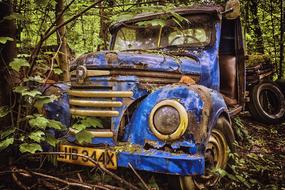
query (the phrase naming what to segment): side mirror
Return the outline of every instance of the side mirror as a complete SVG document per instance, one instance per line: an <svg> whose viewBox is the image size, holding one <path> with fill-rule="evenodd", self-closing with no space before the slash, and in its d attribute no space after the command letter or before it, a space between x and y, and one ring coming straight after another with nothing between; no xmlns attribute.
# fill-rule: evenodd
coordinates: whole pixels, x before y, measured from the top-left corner
<svg viewBox="0 0 285 190"><path fill-rule="evenodd" d="M225 18L230 20L238 18L241 14L240 9L240 4L239 0L231 0L227 1L224 14Z"/></svg>

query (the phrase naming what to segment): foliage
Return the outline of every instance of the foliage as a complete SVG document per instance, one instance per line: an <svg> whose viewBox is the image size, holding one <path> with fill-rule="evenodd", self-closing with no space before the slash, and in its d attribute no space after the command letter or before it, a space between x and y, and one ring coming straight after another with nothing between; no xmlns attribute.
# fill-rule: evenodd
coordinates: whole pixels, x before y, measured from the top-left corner
<svg viewBox="0 0 285 190"><path fill-rule="evenodd" d="M9 108L8 106L4 106L0 107L0 118L4 117L9 114L10 109Z"/></svg>
<svg viewBox="0 0 285 190"><path fill-rule="evenodd" d="M9 37L0 37L0 44L4 44L8 42L9 41L14 41L14 39Z"/></svg>
<svg viewBox="0 0 285 190"><path fill-rule="evenodd" d="M20 152L24 153L28 152L29 153L35 153L37 151L42 151L42 148L39 144L35 143L27 144L29 143L25 143L21 144L19 148L20 148Z"/></svg>
<svg viewBox="0 0 285 190"><path fill-rule="evenodd" d="M85 142L86 143L90 143L93 137L91 133L86 130L88 128L102 128L103 126L101 122L101 121L96 118L92 117L75 117L75 119L74 124L70 127L76 131L76 135L75 136L77 141L81 144Z"/></svg>
<svg viewBox="0 0 285 190"><path fill-rule="evenodd" d="M223 189L279 189L278 185L276 181L281 180L282 176L282 165L284 158L280 154L281 150L278 148L283 146L284 140L281 136L285 134L281 132L283 125L279 126L267 126L246 120L247 119L236 117L238 118L234 118L234 127L237 137L237 142L235 143L236 149L235 153L230 153L230 160L231 160L228 171L217 169L215 172L225 178L222 185L221 185Z"/></svg>
<svg viewBox="0 0 285 190"><path fill-rule="evenodd" d="M14 143L14 138L7 138L3 140L0 142L0 151L6 148L10 145Z"/></svg>
<svg viewBox="0 0 285 190"><path fill-rule="evenodd" d="M34 153L37 151L43 151L42 145L46 143L54 147L59 141L53 137L51 130L55 130L59 131L66 130L65 126L58 121L46 118L44 115L37 113L37 109L40 112L45 104L50 103L58 99L55 95L46 96L41 93L40 89L44 86L43 79L40 75L35 75L33 76L27 76L15 87L13 91L17 94L19 107L18 108L18 114L15 120L10 127L1 130L0 143L0 149L1 151L7 148L12 144L19 147L19 151L23 153ZM16 58L10 65L11 69L17 72L23 71L30 66L26 60L22 58ZM7 116L10 111L10 108L6 106L0 108L0 116L3 117Z"/></svg>
<svg viewBox="0 0 285 190"><path fill-rule="evenodd" d="M28 67L30 66L28 62L26 61L28 60L16 58L9 64L12 69L18 72L19 72L22 67Z"/></svg>

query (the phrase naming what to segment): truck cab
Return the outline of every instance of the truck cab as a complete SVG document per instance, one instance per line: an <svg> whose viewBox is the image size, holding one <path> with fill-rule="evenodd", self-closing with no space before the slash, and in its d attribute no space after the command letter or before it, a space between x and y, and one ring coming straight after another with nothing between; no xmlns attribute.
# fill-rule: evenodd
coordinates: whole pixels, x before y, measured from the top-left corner
<svg viewBox="0 0 285 190"><path fill-rule="evenodd" d="M86 54L76 59L71 68L71 84L61 101L57 102L61 114L49 108L49 116L60 120L69 127L67 142L59 145L59 152L76 153L90 157L96 161L103 167L114 169L121 167L129 168L131 166L137 170L166 174L177 179L177 188L192 189L199 187L211 188L220 180L220 175L214 175L211 171L216 168L226 169L229 150L233 151L234 134L231 125L230 116L240 112L244 106L245 79L244 52L239 15L234 18L227 18L224 8L219 6L203 7L178 8L167 12L140 14L129 20L121 21L111 26L110 31L112 35L109 51L103 51ZM95 118L100 120L102 124L101 128L87 128L88 135L92 135L92 142L79 144L75 137L79 131L71 127L73 122L79 118ZM58 157L58 161L91 166L95 164L82 157L62 155Z"/></svg>

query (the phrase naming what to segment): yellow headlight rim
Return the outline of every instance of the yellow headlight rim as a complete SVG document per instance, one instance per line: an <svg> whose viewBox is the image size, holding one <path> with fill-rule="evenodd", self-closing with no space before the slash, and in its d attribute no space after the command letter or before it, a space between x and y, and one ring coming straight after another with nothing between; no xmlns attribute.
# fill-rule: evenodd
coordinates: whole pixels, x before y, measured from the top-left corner
<svg viewBox="0 0 285 190"><path fill-rule="evenodd" d="M185 132L187 128L188 124L188 115L186 110L182 104L175 100L164 100L155 105L150 114L149 121L149 125L151 130L158 139L165 141L173 141L179 139ZM164 106L170 106L174 108L178 111L180 118L180 123L176 131L173 133L169 135L166 135L159 132L156 128L154 124L154 116L157 110Z"/></svg>

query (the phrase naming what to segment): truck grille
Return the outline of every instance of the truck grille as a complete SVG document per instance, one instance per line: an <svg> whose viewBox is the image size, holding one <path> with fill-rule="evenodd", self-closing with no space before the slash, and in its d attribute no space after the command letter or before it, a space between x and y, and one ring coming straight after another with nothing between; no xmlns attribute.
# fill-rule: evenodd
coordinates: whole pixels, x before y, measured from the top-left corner
<svg viewBox="0 0 285 190"><path fill-rule="evenodd" d="M133 96L133 92L131 91L104 91L89 89L73 89L68 91L68 93L70 97L69 102L71 106L71 107L70 111L72 115L83 116L107 117L114 117L119 116L119 112L114 110L113 109L113 108L117 108L122 106L124 104L120 101L117 101L113 99L120 98L129 98Z"/></svg>

